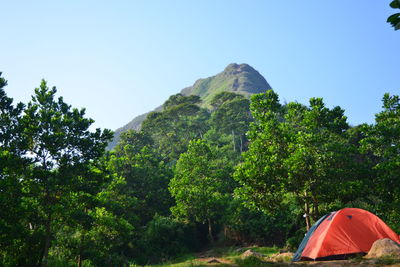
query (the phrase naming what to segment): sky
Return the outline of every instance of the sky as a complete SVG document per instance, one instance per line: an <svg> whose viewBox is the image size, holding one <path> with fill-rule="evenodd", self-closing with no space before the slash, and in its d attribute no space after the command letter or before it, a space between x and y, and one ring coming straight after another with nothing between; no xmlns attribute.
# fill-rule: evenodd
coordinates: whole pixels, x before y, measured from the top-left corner
<svg viewBox="0 0 400 267"><path fill-rule="evenodd" d="M95 120L95 127L116 129L124 125L136 116L149 111L162 104L169 96L194 83L197 79L212 76L222 71L230 63L247 63L260 72L279 95L282 102L296 101L307 104L310 97L322 97L328 107L342 106L351 125L374 122L374 115L381 110L383 93L400 94L400 31L395 31L386 21L387 17L397 11L389 7L389 1L335 0L280 1L276 0L136 0L125 1L79 0L50 1L38 0L0 0L1 11L0 22L0 71L9 82L5 92L16 101L27 102L42 79L58 89L57 94L74 107L85 108L87 116Z"/></svg>

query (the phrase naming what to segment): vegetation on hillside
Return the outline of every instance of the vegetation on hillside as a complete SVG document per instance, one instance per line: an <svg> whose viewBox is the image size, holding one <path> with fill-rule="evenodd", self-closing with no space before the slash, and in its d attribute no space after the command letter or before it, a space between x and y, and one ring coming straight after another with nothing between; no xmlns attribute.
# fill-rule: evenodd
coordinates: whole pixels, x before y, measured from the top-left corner
<svg viewBox="0 0 400 267"><path fill-rule="evenodd" d="M200 107L210 109L212 106L212 101L216 95L222 92L232 92L236 94L240 94L248 98L253 94L258 93L262 93L272 88L260 73L250 66L246 64L241 64L231 63L221 72L214 76L198 80L191 86L183 89L180 93L184 96L199 96L201 101L198 103ZM126 125L120 128L115 131L113 140L110 143L108 147L109 150L113 149L118 142L122 133L128 130L132 129L137 131L141 129L142 124L150 113L146 113L136 117ZM159 112L163 110L163 105L153 110Z"/></svg>
<svg viewBox="0 0 400 267"><path fill-rule="evenodd" d="M105 147L112 137L110 130L89 130L93 120L85 118L85 111L72 108L44 80L35 91L29 103L14 103L6 94L6 79L0 77L0 266L53 266L59 263L74 263L79 266L112 266L157 264L216 245L248 245L273 246L295 249L311 224L327 212L345 207L357 207L366 209L378 215L395 230L400 231L400 96L384 94L383 106L372 125L349 126L344 110L339 107L327 108L321 98L311 98L308 105L294 102L281 104L277 93L271 90L248 98L233 92L220 92L214 95L206 106L198 96L179 94L171 96L163 105L163 109L149 114L140 131L125 131L115 149L106 152Z"/></svg>

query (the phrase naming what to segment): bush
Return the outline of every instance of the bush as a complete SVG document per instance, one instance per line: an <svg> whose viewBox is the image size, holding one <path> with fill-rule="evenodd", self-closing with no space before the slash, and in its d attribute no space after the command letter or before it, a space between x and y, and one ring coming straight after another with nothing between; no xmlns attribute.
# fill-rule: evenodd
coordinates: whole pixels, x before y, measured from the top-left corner
<svg viewBox="0 0 400 267"><path fill-rule="evenodd" d="M274 216L265 214L260 211L251 210L243 206L242 203L237 200L233 200L231 203L224 220L226 227L225 234L226 239L235 243L236 244L254 244L272 246L283 246L296 219L294 217L288 209L278 210Z"/></svg>
<svg viewBox="0 0 400 267"><path fill-rule="evenodd" d="M169 260L173 258L181 255L190 251L196 250L199 246L196 237L196 231L194 227L167 217L156 215L146 226L146 228L140 240L139 256L137 258L137 263L142 264L157 263Z"/></svg>

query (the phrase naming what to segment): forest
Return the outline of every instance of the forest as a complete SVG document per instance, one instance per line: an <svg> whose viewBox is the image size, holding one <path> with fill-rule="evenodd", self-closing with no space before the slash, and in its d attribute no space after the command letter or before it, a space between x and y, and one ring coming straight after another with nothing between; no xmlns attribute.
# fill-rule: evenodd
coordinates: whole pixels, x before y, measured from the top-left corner
<svg viewBox="0 0 400 267"><path fill-rule="evenodd" d="M106 129L92 129L93 120L85 116L85 110L71 107L43 80L28 103L15 103L6 93L7 80L0 75L0 266L55 266L56 262L68 262L73 266L120 266L153 264L160 263L187 253L218 245L241 245L252 244L283 247L294 251L306 232L315 221L328 212L346 207L363 208L377 215L396 231L400 233L400 99L398 95L383 94L381 111L375 115L375 124L349 125L343 109L338 106L331 108L327 107L322 98L311 98L307 104L295 102L281 103L278 94L271 90L247 98L239 94L224 92L217 94L207 107L202 107L198 96L173 95L163 104L162 111L152 112L143 123L140 131L129 130L123 133L117 146L111 151L105 150L114 133Z"/></svg>

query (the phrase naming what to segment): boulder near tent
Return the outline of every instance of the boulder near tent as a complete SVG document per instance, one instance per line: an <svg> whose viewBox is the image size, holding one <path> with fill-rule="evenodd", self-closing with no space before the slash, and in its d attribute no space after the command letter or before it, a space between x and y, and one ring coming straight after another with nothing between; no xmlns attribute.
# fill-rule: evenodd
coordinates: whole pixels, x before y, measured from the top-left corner
<svg viewBox="0 0 400 267"><path fill-rule="evenodd" d="M304 238L293 258L293 261L308 260L323 260L344 259L351 255L368 253L373 243L379 239L388 238L400 244L400 237L394 231L375 215L365 210L354 208L345 208L326 215L319 219L310 229Z"/></svg>

